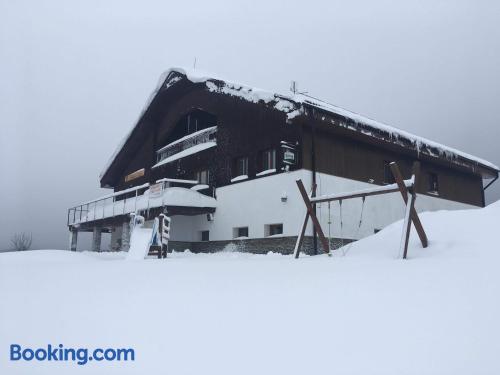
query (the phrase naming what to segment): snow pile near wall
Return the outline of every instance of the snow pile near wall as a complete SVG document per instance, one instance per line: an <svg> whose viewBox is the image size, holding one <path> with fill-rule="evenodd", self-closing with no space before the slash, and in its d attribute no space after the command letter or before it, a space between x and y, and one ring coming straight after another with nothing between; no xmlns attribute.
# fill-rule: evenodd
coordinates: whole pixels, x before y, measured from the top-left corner
<svg viewBox="0 0 500 375"><path fill-rule="evenodd" d="M410 240L411 252L408 257L424 261L432 261L436 258L453 261L461 259L492 257L492 259L500 260L498 248L498 239L496 235L500 218L500 201L481 209L472 209L453 211L424 212L419 215L424 223L424 227L430 241L430 247L422 249L416 232L413 225ZM376 258L384 258L397 257L402 230L402 223L399 221L390 225L380 232L343 248L349 250L349 257Z"/></svg>
<svg viewBox="0 0 500 375"><path fill-rule="evenodd" d="M413 232L407 261L395 258L401 232L401 222L393 224L376 235L354 244L345 256L302 257L298 260L275 254L260 256L230 252L211 254L174 253L164 260L150 259L143 262L123 262L124 254L93 254L47 251L0 254L0 349L0 372L8 374L64 374L76 372L98 374L302 374L500 374L497 339L500 334L500 282L498 240L498 223L500 219L500 202L483 209L423 214L421 218L430 239L430 247L422 250ZM9 362L7 350L11 343L37 347L48 343L92 347L133 347L136 352L136 362L91 362L84 366L68 363Z"/></svg>

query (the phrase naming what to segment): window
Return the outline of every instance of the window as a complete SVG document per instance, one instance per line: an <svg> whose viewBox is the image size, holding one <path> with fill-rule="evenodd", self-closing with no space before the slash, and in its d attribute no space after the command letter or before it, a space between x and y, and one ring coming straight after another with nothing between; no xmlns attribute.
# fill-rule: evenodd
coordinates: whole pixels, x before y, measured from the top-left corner
<svg viewBox="0 0 500 375"><path fill-rule="evenodd" d="M269 149L271 150L267 150L262 153L262 169L263 171L272 169L276 169L276 151L273 149Z"/></svg>
<svg viewBox="0 0 500 375"><path fill-rule="evenodd" d="M208 170L203 170L196 172L196 180L200 183L198 184L209 185L209 175L210 175Z"/></svg>
<svg viewBox="0 0 500 375"><path fill-rule="evenodd" d="M428 178L429 184L428 188L428 192L431 193L438 194L439 190L438 176L434 173L429 173Z"/></svg>
<svg viewBox="0 0 500 375"><path fill-rule="evenodd" d="M248 157L240 157L235 160L235 171L234 176L239 176L248 175Z"/></svg>
<svg viewBox="0 0 500 375"><path fill-rule="evenodd" d="M199 122L197 117L193 116L193 114L188 114L187 117L187 124L186 133L189 134L193 133L199 130Z"/></svg>
<svg viewBox="0 0 500 375"><path fill-rule="evenodd" d="M384 183L389 184L391 184L395 183L395 180L390 167L391 161L384 161Z"/></svg>
<svg viewBox="0 0 500 375"><path fill-rule="evenodd" d="M248 232L249 234L248 227L235 227L237 228L233 228L233 238L248 237Z"/></svg>
<svg viewBox="0 0 500 375"><path fill-rule="evenodd" d="M205 231L201 231L201 241L209 241L209 231L207 230Z"/></svg>
<svg viewBox="0 0 500 375"><path fill-rule="evenodd" d="M279 224L269 224L265 226L265 235L268 236L278 235L283 234L283 224L281 223Z"/></svg>

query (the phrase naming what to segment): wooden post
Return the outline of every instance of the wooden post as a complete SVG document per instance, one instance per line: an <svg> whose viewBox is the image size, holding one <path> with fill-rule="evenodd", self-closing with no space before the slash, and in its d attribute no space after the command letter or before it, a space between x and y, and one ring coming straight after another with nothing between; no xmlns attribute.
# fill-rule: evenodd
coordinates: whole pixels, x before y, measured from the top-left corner
<svg viewBox="0 0 500 375"><path fill-rule="evenodd" d="M311 202L303 184L299 178L296 182L305 204L309 215L310 216L315 229L319 237L325 252L327 255L329 252L329 247L327 239L325 237L320 224L313 209Z"/></svg>
<svg viewBox="0 0 500 375"><path fill-rule="evenodd" d="M415 195L413 191L409 196L406 206L404 223L403 226L403 231L400 246L400 250L399 254L403 253L403 259L407 259L407 253L408 249L409 239L411 228L411 213L414 208Z"/></svg>
<svg viewBox="0 0 500 375"><path fill-rule="evenodd" d="M300 233L298 237L295 245L293 254L296 260L299 256L300 251L303 241L309 218L309 212L306 207L306 212L304 218ZM316 189L316 184L313 184L313 185L310 196L314 196Z"/></svg>
<svg viewBox="0 0 500 375"><path fill-rule="evenodd" d="M401 193L403 200L407 206L408 200L408 190L405 184L401 173L396 163L392 162L390 165L391 170ZM426 248L428 245L428 240L425 231L423 227L416 211L414 207L414 201L411 210L410 215L414 225L423 247ZM415 162L413 166L413 171L414 173L415 183L418 179L420 166L419 162ZM413 193L415 193L416 189L416 185L414 182Z"/></svg>

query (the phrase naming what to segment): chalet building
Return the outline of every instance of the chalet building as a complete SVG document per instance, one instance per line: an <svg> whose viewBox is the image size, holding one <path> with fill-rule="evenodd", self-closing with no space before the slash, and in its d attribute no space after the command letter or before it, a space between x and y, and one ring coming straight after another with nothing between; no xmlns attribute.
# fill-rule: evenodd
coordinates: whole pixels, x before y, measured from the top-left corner
<svg viewBox="0 0 500 375"><path fill-rule="evenodd" d="M71 234L71 248L76 250L77 232L89 231L94 233L93 250L101 250L101 232L111 232L111 249L127 250L129 246L131 214L143 215L147 227L161 213L167 213L172 219L170 249L200 251L236 250L256 252L279 251L285 253L291 252L304 217L305 207L295 182L299 178L310 188L314 180L318 187L317 194L340 193L393 183L389 163L396 160L405 178L410 177L412 162L419 160L421 168L416 205L418 211L481 207L485 205L484 191L498 176L499 168L488 162L462 152L391 127L302 94L281 95L176 68L164 73L135 125L121 143L100 176L101 187L113 189L114 193L69 209L68 224ZM404 206L398 193L346 201L342 204L318 205L317 212L325 232L335 244L364 237L403 217ZM308 227L304 248L313 253L312 228Z"/></svg>

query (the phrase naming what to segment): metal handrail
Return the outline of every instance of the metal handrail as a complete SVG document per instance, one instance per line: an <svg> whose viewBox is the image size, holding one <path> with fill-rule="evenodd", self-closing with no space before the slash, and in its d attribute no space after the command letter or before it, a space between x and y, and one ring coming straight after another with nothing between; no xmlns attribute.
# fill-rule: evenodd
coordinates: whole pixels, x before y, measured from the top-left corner
<svg viewBox="0 0 500 375"><path fill-rule="evenodd" d="M101 219L105 218L105 206L104 202L107 200L112 199L113 204L112 206L113 212L111 217L115 217L115 203L117 202L116 198L128 194L136 192L134 197L135 201L134 205L136 208L137 198L143 194L139 195L139 190L146 189L150 186L148 183L142 185L114 193L107 196L101 197L70 208L68 210L67 221L67 225L78 223L82 223L82 215L84 211L88 214L91 210L93 204L94 208L92 212L93 212L92 219L86 218L88 219L84 221L92 221L98 219L97 213L98 203L102 202L102 211L100 217ZM118 214L124 214L125 206L127 199L126 196L123 200L123 212ZM79 213L79 220L77 220L77 213Z"/></svg>
<svg viewBox="0 0 500 375"><path fill-rule="evenodd" d="M185 139L177 140L168 145L163 147L157 151L157 163L171 156L196 145L206 143L215 139L215 134L217 130L217 126L214 126L195 133L197 135L190 136L186 136Z"/></svg>
<svg viewBox="0 0 500 375"><path fill-rule="evenodd" d="M137 212L138 206L138 200L145 195L143 191L140 195L139 191L150 187L149 183L143 185L117 192L113 194L90 201L77 206L72 207L68 209L67 220L67 225L73 225L121 215L125 215L126 211L127 202L130 202L130 199L134 199L132 212ZM162 192L177 182L172 179L167 179L163 180L159 180L157 183L161 184L161 190ZM111 211L111 215L106 215L106 201L112 199L111 207L107 208ZM146 210L150 210L150 200L155 198L147 194ZM117 211L116 208L121 206L116 204L117 202L123 202L122 209ZM187 182L191 183L195 181L183 180L179 180L181 184ZM133 198L127 198L126 194L135 193ZM116 198L124 195L126 197L122 200L118 200ZM214 190L211 194L215 195ZM102 204L102 208L98 206Z"/></svg>

